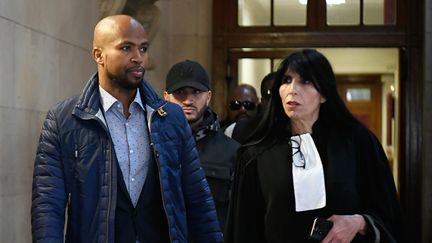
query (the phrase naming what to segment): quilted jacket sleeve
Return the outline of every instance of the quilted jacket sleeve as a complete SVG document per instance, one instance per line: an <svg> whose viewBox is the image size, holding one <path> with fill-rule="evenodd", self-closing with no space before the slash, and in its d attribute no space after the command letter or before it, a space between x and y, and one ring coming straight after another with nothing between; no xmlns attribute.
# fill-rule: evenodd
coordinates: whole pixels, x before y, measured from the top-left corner
<svg viewBox="0 0 432 243"><path fill-rule="evenodd" d="M48 113L42 129L38 148L34 166L34 171L32 189L31 221L33 242L63 242L64 236L64 229L66 197L65 188L63 167L61 161L59 134L56 118L54 113L51 111Z"/></svg>
<svg viewBox="0 0 432 243"><path fill-rule="evenodd" d="M214 202L203 170L201 167L200 162L195 144L189 125L185 119L183 119L182 130L184 132L182 137L184 146L182 160L182 184L187 213L188 225L190 232L195 243L202 243L223 242L223 238L217 218Z"/></svg>

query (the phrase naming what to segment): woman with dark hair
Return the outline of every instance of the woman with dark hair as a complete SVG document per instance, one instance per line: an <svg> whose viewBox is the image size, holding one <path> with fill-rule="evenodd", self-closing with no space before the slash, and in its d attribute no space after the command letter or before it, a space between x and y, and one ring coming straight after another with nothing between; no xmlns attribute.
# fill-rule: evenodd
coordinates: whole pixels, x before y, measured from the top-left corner
<svg viewBox="0 0 432 243"><path fill-rule="evenodd" d="M386 156L378 140L370 131L354 118L344 104L337 91L335 76L328 60L316 50L307 49L302 51L293 53L283 60L276 74L269 106L262 120L248 142L240 149L237 164L232 191L232 196L225 236L227 243L280 242L311 242L318 240L326 242L402 242L401 210L393 179ZM314 224L316 218L326 219L332 226L328 233L318 225ZM313 226L319 230L312 230Z"/></svg>

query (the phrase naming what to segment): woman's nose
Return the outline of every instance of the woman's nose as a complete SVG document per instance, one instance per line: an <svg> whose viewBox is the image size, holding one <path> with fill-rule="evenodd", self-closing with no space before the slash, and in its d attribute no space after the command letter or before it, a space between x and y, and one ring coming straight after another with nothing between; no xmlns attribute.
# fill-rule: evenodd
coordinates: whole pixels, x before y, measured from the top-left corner
<svg viewBox="0 0 432 243"><path fill-rule="evenodd" d="M291 82L288 86L288 92L291 94L297 94L297 91L298 87L297 83L293 81L294 82Z"/></svg>

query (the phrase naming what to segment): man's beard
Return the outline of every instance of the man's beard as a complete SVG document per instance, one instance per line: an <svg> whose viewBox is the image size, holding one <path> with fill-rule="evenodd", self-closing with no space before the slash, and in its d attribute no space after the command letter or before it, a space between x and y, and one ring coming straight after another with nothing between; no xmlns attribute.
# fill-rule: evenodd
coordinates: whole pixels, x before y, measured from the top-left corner
<svg viewBox="0 0 432 243"><path fill-rule="evenodd" d="M117 76L109 72L107 72L109 80L110 80L111 84L112 84L116 87L123 88L121 89L128 90L136 90L139 86L143 78L137 82L132 82L127 79L126 75Z"/></svg>
<svg viewBox="0 0 432 243"><path fill-rule="evenodd" d="M204 107L200 110L197 109L197 112L195 117L187 117L187 119L189 124L193 124L199 122L201 122L203 119L204 118L204 114L207 108L207 106Z"/></svg>

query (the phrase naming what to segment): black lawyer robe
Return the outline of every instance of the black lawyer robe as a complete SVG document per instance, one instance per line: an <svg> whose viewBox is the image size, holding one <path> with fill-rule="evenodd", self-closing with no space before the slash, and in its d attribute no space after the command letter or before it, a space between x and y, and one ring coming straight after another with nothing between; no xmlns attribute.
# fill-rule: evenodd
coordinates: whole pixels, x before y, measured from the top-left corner
<svg viewBox="0 0 432 243"><path fill-rule="evenodd" d="M359 126L345 132L333 127L322 124L315 124L312 136L319 152L323 164L326 187L327 205L321 209L302 212L295 212L295 205L292 176L292 151L287 138L279 138L256 145L245 148L239 157L234 178L232 197L225 236L225 243L245 243L314 242L307 239L314 217L320 217L327 218L334 214L345 215L360 214L364 215L369 229L366 237L357 235L353 242L374 242L375 236L374 229L379 231L380 242L402 242L402 224L400 204L386 156L377 138L366 128Z"/></svg>

